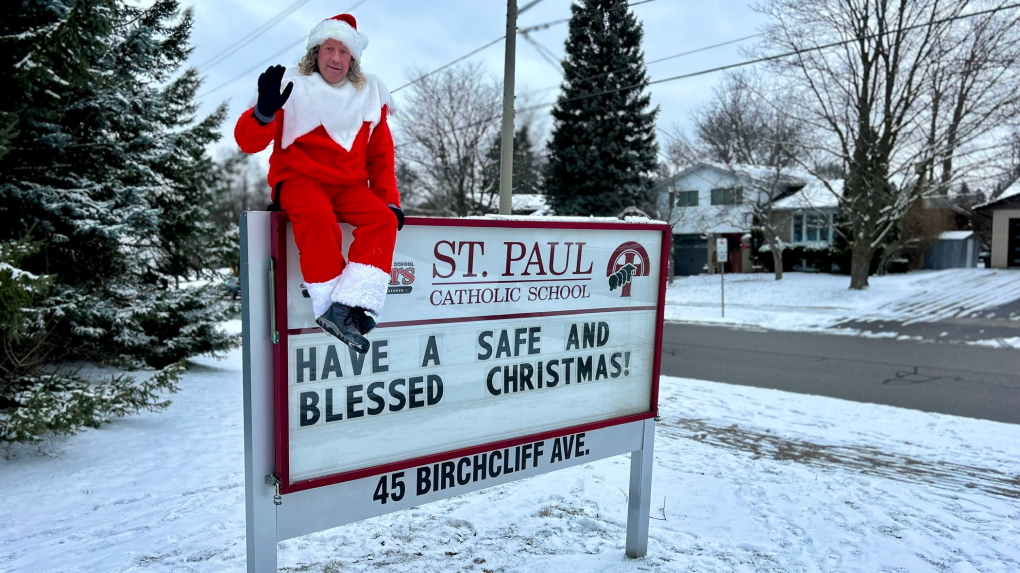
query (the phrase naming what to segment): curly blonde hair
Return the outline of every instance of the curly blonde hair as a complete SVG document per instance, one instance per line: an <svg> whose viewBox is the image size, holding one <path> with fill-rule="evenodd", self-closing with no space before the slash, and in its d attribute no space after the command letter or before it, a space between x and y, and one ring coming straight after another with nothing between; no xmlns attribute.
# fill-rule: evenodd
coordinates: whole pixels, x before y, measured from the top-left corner
<svg viewBox="0 0 1020 573"><path fill-rule="evenodd" d="M317 61L319 46L316 46L308 51L301 60L298 65L299 72L304 75L310 75L314 72L319 72ZM363 88L367 85L367 78L361 69L358 61L352 57L346 79L352 83L359 90Z"/></svg>

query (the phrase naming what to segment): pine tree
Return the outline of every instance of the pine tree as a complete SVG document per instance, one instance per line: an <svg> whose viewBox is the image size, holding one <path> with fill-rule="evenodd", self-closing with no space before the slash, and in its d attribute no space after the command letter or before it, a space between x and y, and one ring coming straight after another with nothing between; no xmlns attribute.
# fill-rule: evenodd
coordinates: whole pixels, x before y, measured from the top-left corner
<svg viewBox="0 0 1020 573"><path fill-rule="evenodd" d="M641 44L643 32L635 17L621 0L579 0L573 4L565 58L563 62L564 78L561 94L552 112L554 120L553 134L548 146L548 162L545 183L548 200L558 215L615 215L628 206L636 206L647 211L652 202L650 194L653 173L657 165L654 124L658 109L650 109L650 97L643 89L647 76Z"/></svg>
<svg viewBox="0 0 1020 573"><path fill-rule="evenodd" d="M0 361L0 440L21 439L43 430L73 431L78 425L95 425L113 415L165 405L155 392L172 389L182 360L192 355L226 350L236 343L216 326L232 313L213 285L196 286L212 278L209 269L231 249L211 223L216 171L204 148L215 139L226 110L197 121L194 97L200 81L194 68L177 73L189 53L190 11L179 13L177 0L158 0L145 10L121 0L25 0L7 8L0 23L0 67L6 82L0 96L0 218L0 240L21 276L47 277L47 290L33 294L33 306L5 335L6 354ZM128 376L113 377L101 385L53 364L72 360L86 360L132 367L144 364L165 370L138 385ZM24 362L20 357L34 350L46 360ZM3 294L4 307L14 300Z"/></svg>
<svg viewBox="0 0 1020 573"><path fill-rule="evenodd" d="M515 132L513 140L513 165L512 194L535 194L542 193L542 181L543 159L536 149L530 134L531 129L529 124L525 123ZM484 169L482 188L498 194L500 171L501 149L501 137L497 133L486 153L486 165Z"/></svg>

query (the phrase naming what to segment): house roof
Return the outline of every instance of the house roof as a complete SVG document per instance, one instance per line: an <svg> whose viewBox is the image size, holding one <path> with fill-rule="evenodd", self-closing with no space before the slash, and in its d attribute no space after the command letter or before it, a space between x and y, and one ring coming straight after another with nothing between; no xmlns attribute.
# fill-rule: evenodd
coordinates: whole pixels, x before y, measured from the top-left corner
<svg viewBox="0 0 1020 573"><path fill-rule="evenodd" d="M805 187L789 196L780 199L773 204L773 210L834 209L838 208L844 185L844 179L825 181L814 177Z"/></svg>
<svg viewBox="0 0 1020 573"><path fill-rule="evenodd" d="M740 164L725 164L710 162L700 162L685 169L673 177L659 183L656 187L660 187L664 185L671 179L675 180L683 178L703 170L711 170L729 175L747 178L758 182L780 186L797 188L804 185L813 178L805 172L789 168L778 169L774 167L759 166Z"/></svg>
<svg viewBox="0 0 1020 573"><path fill-rule="evenodd" d="M533 215L547 215L549 211L545 196L538 194L512 194L511 201L512 211Z"/></svg>
<svg viewBox="0 0 1020 573"><path fill-rule="evenodd" d="M994 199L985 203L975 206L976 210L981 209L998 207L1002 203L1006 202L1008 199L1010 203L1016 201L1020 201L1020 179L1017 179L1003 191Z"/></svg>
<svg viewBox="0 0 1020 573"><path fill-rule="evenodd" d="M812 175L802 170L787 167L783 168L742 164L735 164L729 165L709 162L706 165L727 171L737 173L761 181L776 181L793 185L802 185L815 178Z"/></svg>

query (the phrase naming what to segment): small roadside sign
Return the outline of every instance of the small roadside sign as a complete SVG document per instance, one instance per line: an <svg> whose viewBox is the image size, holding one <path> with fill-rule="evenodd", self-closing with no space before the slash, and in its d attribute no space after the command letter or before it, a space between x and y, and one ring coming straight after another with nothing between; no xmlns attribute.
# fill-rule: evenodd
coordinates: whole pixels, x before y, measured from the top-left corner
<svg viewBox="0 0 1020 573"><path fill-rule="evenodd" d="M719 263L723 263L728 262L728 243L726 238L717 238L716 241L716 248L717 260Z"/></svg>

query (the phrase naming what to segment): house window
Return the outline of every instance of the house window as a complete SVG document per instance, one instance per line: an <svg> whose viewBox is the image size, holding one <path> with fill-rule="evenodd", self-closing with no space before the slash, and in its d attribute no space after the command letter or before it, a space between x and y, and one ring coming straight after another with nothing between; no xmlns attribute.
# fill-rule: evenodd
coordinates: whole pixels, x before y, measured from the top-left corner
<svg viewBox="0 0 1020 573"><path fill-rule="evenodd" d="M830 238L830 229L831 225L827 214L809 213L807 216L807 237L808 241L812 241L829 242Z"/></svg>
<svg viewBox="0 0 1020 573"><path fill-rule="evenodd" d="M739 188L719 188L711 190L711 205L735 205L743 202L742 190Z"/></svg>
<svg viewBox="0 0 1020 573"><path fill-rule="evenodd" d="M698 191L695 190L691 191L679 191L675 193L675 207L694 207L698 206Z"/></svg>
<svg viewBox="0 0 1020 573"><path fill-rule="evenodd" d="M811 242L822 242L827 243L831 241L832 231L831 233L832 222L829 214L821 213L807 213L793 215L793 231L792 235L794 243Z"/></svg>

